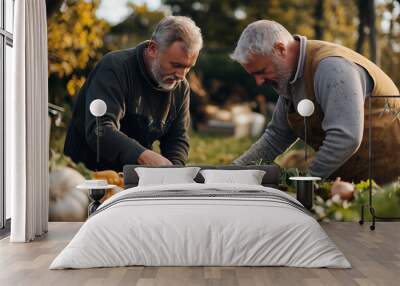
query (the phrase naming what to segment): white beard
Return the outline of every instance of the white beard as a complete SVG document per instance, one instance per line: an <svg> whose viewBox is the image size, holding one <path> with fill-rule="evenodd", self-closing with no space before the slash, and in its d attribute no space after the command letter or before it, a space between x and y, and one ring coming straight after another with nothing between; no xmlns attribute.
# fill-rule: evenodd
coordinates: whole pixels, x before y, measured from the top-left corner
<svg viewBox="0 0 400 286"><path fill-rule="evenodd" d="M274 64L278 75L277 88L274 88L278 94L284 97L289 97L288 92L288 85L291 77L292 71L292 69L286 66L285 63L278 58L273 58L272 61Z"/></svg>
<svg viewBox="0 0 400 286"><path fill-rule="evenodd" d="M152 64L151 62L151 72L158 85L164 90L166 91L170 91L174 89L178 84L180 80L178 79L173 75L162 77L162 75L160 63L158 58L156 58ZM165 83L165 81L170 79L175 80L175 82L171 84L169 84Z"/></svg>

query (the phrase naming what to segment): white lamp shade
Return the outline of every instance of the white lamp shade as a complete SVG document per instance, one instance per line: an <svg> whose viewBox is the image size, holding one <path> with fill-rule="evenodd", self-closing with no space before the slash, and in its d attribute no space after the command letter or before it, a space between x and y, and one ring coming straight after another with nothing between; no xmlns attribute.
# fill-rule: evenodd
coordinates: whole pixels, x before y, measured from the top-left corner
<svg viewBox="0 0 400 286"><path fill-rule="evenodd" d="M304 117L308 117L312 115L314 112L314 105L312 101L308 99L304 99L300 101L297 106L297 110L300 115Z"/></svg>
<svg viewBox="0 0 400 286"><path fill-rule="evenodd" d="M100 117L104 115L105 114L107 110L107 106L105 102L104 101L100 99L95 99L97 100L93 100L90 104L90 111L92 115L96 117Z"/></svg>

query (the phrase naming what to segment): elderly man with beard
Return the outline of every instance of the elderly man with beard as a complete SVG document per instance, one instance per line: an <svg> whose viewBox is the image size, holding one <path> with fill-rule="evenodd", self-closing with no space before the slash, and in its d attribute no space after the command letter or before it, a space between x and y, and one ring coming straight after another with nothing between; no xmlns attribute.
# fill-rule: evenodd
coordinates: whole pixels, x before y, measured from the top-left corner
<svg viewBox="0 0 400 286"><path fill-rule="evenodd" d="M290 34L282 25L274 21L262 20L250 24L243 32L231 58L239 62L249 74L253 75L258 85L269 84L278 92L279 98L272 119L261 138L234 162L234 164L250 164L261 159L272 162L277 155L281 154L298 138L304 138L304 128L303 119L298 115L296 108L299 101L306 98L312 100L315 106L315 113L309 118L308 131L308 142L317 151L314 159L309 168L311 175L327 178L341 177L347 180L359 180L368 178L368 146L367 142L369 122L367 96L399 95L399 91L392 81L380 68L358 53L339 45L322 41L308 40L303 36ZM373 159L374 178L379 182L387 182L396 179L400 174L400 120L394 120L389 116L380 116L384 108L385 100L381 100L373 107L372 123L374 151L376 155ZM390 98L387 103L399 112L400 102Z"/></svg>
<svg viewBox="0 0 400 286"><path fill-rule="evenodd" d="M74 109L71 123L68 130L64 148L64 153L72 158L74 162L82 162L90 169L102 170L107 169L120 171L125 164L160 165L184 165L188 155L188 130L190 122L189 107L190 88L185 76L195 63L203 44L201 32L192 20L186 17L178 16L170 16L165 18L157 25L151 39L140 44L134 48L112 52L104 56L91 73L79 93ZM100 138L100 164L96 162L96 130L95 117L89 112L89 104L96 99L104 100L107 106L107 112L101 119L103 134ZM155 140L160 140L161 155L152 150L152 145Z"/></svg>

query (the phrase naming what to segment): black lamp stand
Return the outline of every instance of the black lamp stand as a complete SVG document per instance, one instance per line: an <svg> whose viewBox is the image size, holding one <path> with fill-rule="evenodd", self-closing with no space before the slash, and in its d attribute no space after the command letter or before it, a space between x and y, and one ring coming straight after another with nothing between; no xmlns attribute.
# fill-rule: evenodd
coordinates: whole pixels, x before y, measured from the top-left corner
<svg viewBox="0 0 400 286"><path fill-rule="evenodd" d="M88 207L88 216L95 212L100 205L101 204L100 200L104 197L106 190L104 189L90 189L89 192L88 196L89 196L91 202ZM96 149L97 153L96 155L97 165L99 165L100 161L100 137L104 135L103 129L100 125L100 119L97 115L96 118L96 127L95 131L96 135ZM94 170L97 171L97 168Z"/></svg>
<svg viewBox="0 0 400 286"><path fill-rule="evenodd" d="M297 200L301 202L304 206L306 209L311 210L313 206L314 198L314 180L296 180L296 196ZM305 129L304 133L305 153L305 158L306 170L308 169L307 166L308 155L307 146L307 116L304 116L304 125Z"/></svg>
<svg viewBox="0 0 400 286"><path fill-rule="evenodd" d="M304 119L305 133L304 131L305 135L305 158L306 170L307 168L307 148L308 150L307 145L307 118L305 115Z"/></svg>

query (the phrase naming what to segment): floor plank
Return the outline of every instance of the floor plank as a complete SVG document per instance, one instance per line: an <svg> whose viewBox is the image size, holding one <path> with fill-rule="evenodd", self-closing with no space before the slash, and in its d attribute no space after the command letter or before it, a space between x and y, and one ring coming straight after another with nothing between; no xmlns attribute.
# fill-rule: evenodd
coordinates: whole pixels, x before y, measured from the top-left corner
<svg viewBox="0 0 400 286"><path fill-rule="evenodd" d="M312 286L317 285L372 285L383 286L399 285L400 261L400 222L379 222L375 231L370 231L368 225L360 226L355 223L322 223L322 226L331 238L345 254L352 264L353 269L315 269L280 267L127 267L75 270L65 270L49 271L48 267L57 254L64 248L81 226L81 223L50 223L49 233L28 244L20 243L10 243L8 238L0 239L0 285L5 286L30 285L64 285L68 286L77 285L125 285L148 286L178 286L182 285L209 286L223 285L232 286L298 285Z"/></svg>

